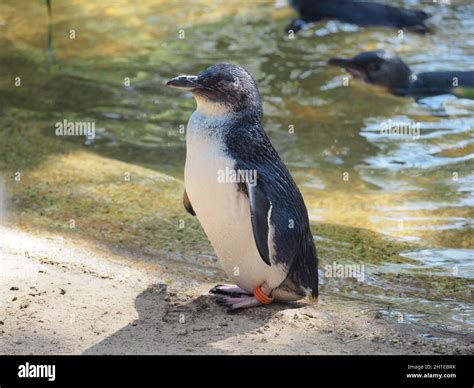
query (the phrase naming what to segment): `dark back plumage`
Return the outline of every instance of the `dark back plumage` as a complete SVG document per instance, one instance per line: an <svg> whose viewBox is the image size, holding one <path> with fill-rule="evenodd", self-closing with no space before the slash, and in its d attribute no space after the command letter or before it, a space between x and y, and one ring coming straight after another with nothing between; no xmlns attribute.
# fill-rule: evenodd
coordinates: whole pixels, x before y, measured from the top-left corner
<svg viewBox="0 0 474 388"><path fill-rule="evenodd" d="M285 264L288 269L288 279L299 288L310 289L313 297L318 296L318 274L317 270L318 262L314 239L310 228L307 210L302 196L290 173L271 143L260 122L256 115L251 114L247 117L241 117L239 121L229 127L225 135L225 142L230 156L236 160L236 169L251 170L257 170L257 184L271 202L272 206L271 221L275 228L275 262Z"/></svg>
<svg viewBox="0 0 474 388"><path fill-rule="evenodd" d="M334 19L353 24L364 26L382 26L394 28L409 28L419 32L425 33L430 30L424 22L431 16L423 11L406 9L373 2L352 0L290 0L290 4L298 11L302 20L306 22L313 22L328 19Z"/></svg>

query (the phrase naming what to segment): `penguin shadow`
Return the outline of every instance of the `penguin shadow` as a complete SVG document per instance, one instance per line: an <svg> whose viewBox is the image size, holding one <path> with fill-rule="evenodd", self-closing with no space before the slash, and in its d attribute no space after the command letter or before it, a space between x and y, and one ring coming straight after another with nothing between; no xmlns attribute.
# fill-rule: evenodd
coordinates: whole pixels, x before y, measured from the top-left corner
<svg viewBox="0 0 474 388"><path fill-rule="evenodd" d="M226 308L217 304L215 295L207 294L194 298L188 295L178 295L169 291L166 284L158 283L141 292L135 299L135 307L138 314L138 318L101 341L84 351L84 355L101 354L228 354L232 352L218 348L215 343L260 329L265 331L269 323L280 311L305 307L305 303L276 303L263 307L259 307L228 313Z"/></svg>

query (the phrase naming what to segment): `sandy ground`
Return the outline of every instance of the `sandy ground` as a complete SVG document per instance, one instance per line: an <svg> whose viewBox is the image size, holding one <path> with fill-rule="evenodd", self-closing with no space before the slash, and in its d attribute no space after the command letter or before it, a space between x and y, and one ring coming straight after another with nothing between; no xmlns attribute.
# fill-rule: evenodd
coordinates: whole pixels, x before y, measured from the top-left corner
<svg viewBox="0 0 474 388"><path fill-rule="evenodd" d="M229 314L206 292L218 281L225 280L216 264L198 265L185 258L160 256L146 252L124 252L114 247L96 246L88 242L0 227L0 353L5 354L433 354L472 354L474 350L474 337L442 333L408 323L399 323L381 318L374 310L355 302L345 303L322 296L317 304L302 303L280 304Z"/></svg>

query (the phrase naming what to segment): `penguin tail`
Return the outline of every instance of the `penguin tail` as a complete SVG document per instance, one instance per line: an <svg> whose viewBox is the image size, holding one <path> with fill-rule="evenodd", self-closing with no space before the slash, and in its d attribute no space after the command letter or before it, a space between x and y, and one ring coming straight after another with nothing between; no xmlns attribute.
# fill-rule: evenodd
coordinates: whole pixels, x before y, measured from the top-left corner
<svg viewBox="0 0 474 388"><path fill-rule="evenodd" d="M308 296L309 300L313 302L317 302L319 298L319 290L317 285L315 288L311 289L311 291L309 295Z"/></svg>

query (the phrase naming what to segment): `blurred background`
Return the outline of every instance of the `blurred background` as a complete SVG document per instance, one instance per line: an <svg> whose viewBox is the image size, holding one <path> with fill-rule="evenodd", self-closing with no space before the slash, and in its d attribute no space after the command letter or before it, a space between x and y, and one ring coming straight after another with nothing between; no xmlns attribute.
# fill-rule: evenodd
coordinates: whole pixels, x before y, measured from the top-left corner
<svg viewBox="0 0 474 388"><path fill-rule="evenodd" d="M185 125L196 104L191 97L163 87L164 81L179 74L196 74L215 63L230 62L245 66L257 80L264 104L265 128L304 194L323 266L332 262L365 264L365 282L350 279L323 279L323 293L342 302L358 299L394 318L465 333L473 330L474 246L473 230L474 182L474 101L446 95L418 100L395 97L375 87L351 80L350 88L342 86L345 74L325 62L332 56L348 57L367 50L384 49L400 55L416 72L442 70L474 70L474 6L470 0L443 5L413 0L381 2L422 9L437 16L436 32L424 36L407 32L401 40L396 30L360 27L332 21L316 23L291 40L283 30L295 14L285 1L152 0L52 1L50 18L45 1L2 1L0 5L0 169L7 189L8 221L27 229L43 229L75 234L119 247L138 247L207 265L216 265L214 255L197 221L185 213L181 201L185 155ZM96 138L55 136L56 121L95 121ZM420 123L420 138L382 136L379 126L388 119Z"/></svg>

